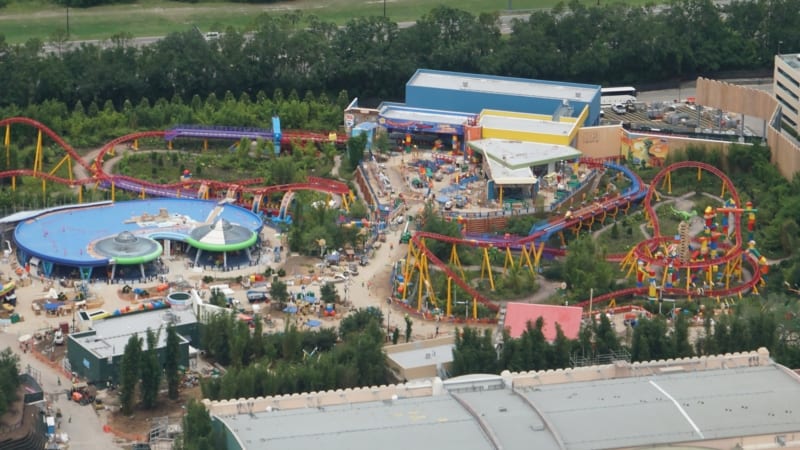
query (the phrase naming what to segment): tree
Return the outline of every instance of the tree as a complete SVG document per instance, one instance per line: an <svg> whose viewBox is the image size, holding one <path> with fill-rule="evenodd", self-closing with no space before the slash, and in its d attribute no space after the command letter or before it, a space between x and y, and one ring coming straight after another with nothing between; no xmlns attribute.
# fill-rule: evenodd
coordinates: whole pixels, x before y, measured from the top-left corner
<svg viewBox="0 0 800 450"><path fill-rule="evenodd" d="M412 326L413 322L409 315L407 313L404 318L406 326L405 329L405 343L410 342L412 334Z"/></svg>
<svg viewBox="0 0 800 450"><path fill-rule="evenodd" d="M393 346L398 344L400 334L399 333L399 328L395 327L392 332L392 336L391 338Z"/></svg>
<svg viewBox="0 0 800 450"><path fill-rule="evenodd" d="M13 353L10 348L5 348L0 354L0 417L7 411L9 406L17 398L17 389L19 385L19 370L18 365L19 361L19 357Z"/></svg>
<svg viewBox="0 0 800 450"><path fill-rule="evenodd" d="M213 450L220 449L225 450L227 447L225 440L221 434L214 431L210 415L203 404L193 399L187 404L186 411L183 421L183 435L181 441L181 448L184 450Z"/></svg>
<svg viewBox="0 0 800 450"><path fill-rule="evenodd" d="M426 204L422 214L422 220L423 224L422 231L434 233L452 237L461 237L461 233L457 221L447 221L433 210L431 204ZM426 240L426 245L428 249L436 255L439 259L448 260L452 249L452 245L443 241L437 240ZM458 249L460 254L461 249Z"/></svg>
<svg viewBox="0 0 800 450"><path fill-rule="evenodd" d="M549 368L556 369L569 367L570 363L570 355L571 341L566 337L560 324L556 322L556 337L552 344L550 349Z"/></svg>
<svg viewBox="0 0 800 450"><path fill-rule="evenodd" d="M227 307L228 303L226 295L220 290L215 289L211 291L209 302L210 304L221 307Z"/></svg>
<svg viewBox="0 0 800 450"><path fill-rule="evenodd" d="M146 334L147 350L142 354L140 362L141 384L140 394L142 403L145 409L152 409L157 403L162 371L158 356L158 337L160 330L154 331L148 328Z"/></svg>
<svg viewBox="0 0 800 450"><path fill-rule="evenodd" d="M290 156L282 156L272 160L270 167L270 172L269 172L271 184L289 184L298 181L297 170L296 164Z"/></svg>
<svg viewBox="0 0 800 450"><path fill-rule="evenodd" d="M612 326L611 322L606 314L601 314L599 322L595 324L596 328L595 333L595 351L597 355L607 355L620 349L620 345L618 337Z"/></svg>
<svg viewBox="0 0 800 450"><path fill-rule="evenodd" d="M684 314L678 313L674 321L674 329L672 335L673 356L678 357L690 357L694 355L692 347L689 341L689 322Z"/></svg>
<svg viewBox="0 0 800 450"><path fill-rule="evenodd" d="M179 394L178 390L180 381L180 375L178 370L179 354L179 338L174 325L170 322L167 326L167 334L165 354L165 376L168 386L168 397L173 400L178 399Z"/></svg>
<svg viewBox="0 0 800 450"><path fill-rule="evenodd" d="M451 368L452 375L455 376L467 374L480 373L488 374L497 372L498 367L497 355L492 342L490 330L484 329L482 333L478 330L470 327L466 327L461 330L456 330L456 342L453 351L453 362Z"/></svg>
<svg viewBox="0 0 800 450"><path fill-rule="evenodd" d="M631 359L634 361L644 361L674 358L673 347L667 334L667 327L664 318L655 318L653 319L640 319L634 329L633 340L631 350Z"/></svg>
<svg viewBox="0 0 800 450"><path fill-rule="evenodd" d="M336 303L338 296L335 288L333 283L328 282L323 284L320 288L320 298L323 303Z"/></svg>
<svg viewBox="0 0 800 450"><path fill-rule="evenodd" d="M285 283L280 280L276 280L271 283L270 290L270 295L273 300L278 302L282 311L289 299L289 295L287 287Z"/></svg>
<svg viewBox="0 0 800 450"><path fill-rule="evenodd" d="M363 133L358 135L357 135L350 138L347 143L347 150L348 160L351 170L355 170L363 158L367 142L367 135Z"/></svg>
<svg viewBox="0 0 800 450"><path fill-rule="evenodd" d="M361 308L349 314L341 320L339 327L339 334L344 339L353 334L361 333L366 330L370 323L374 322L381 326L383 322L383 313L379 308L373 307L368 307L366 308Z"/></svg>
<svg viewBox="0 0 800 450"><path fill-rule="evenodd" d="M611 230L610 231L610 237L615 240L619 239L620 235L618 224L619 223L615 221L612 226Z"/></svg>
<svg viewBox="0 0 800 450"><path fill-rule="evenodd" d="M511 370L543 370L547 369L547 361L548 345L543 333L544 319L540 315L534 323L527 321L526 328L520 337L519 345L517 349L518 355L511 360L515 362L515 367Z"/></svg>
<svg viewBox="0 0 800 450"><path fill-rule="evenodd" d="M133 410L136 388L139 380L140 370L140 363L142 356L142 341L137 334L133 334L128 341L125 348L120 367L120 401L122 414L130 415Z"/></svg>
<svg viewBox="0 0 800 450"><path fill-rule="evenodd" d="M582 236L570 243L563 269L563 276L568 285L574 299L589 299L590 289L594 289L594 295L610 292L614 288L615 272L611 264L606 261L605 251L598 248L592 237Z"/></svg>

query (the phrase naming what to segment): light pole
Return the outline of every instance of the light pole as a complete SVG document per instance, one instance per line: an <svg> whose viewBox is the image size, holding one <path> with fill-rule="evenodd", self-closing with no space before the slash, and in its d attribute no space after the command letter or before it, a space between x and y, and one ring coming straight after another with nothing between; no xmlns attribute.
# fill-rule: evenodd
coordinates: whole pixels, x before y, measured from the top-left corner
<svg viewBox="0 0 800 450"><path fill-rule="evenodd" d="M383 0L383 17L386 18L386 0Z"/></svg>
<svg viewBox="0 0 800 450"><path fill-rule="evenodd" d="M781 53L781 46L783 42L784 41L780 40L778 42L778 49L777 53L780 57Z"/></svg>

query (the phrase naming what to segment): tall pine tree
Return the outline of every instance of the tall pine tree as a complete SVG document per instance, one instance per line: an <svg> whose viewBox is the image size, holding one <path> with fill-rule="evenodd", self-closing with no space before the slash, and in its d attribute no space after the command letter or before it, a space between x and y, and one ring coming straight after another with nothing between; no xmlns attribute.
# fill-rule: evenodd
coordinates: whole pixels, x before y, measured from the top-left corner
<svg viewBox="0 0 800 450"><path fill-rule="evenodd" d="M146 337L147 341L147 351L143 353L140 364L141 380L141 386L140 393L143 406L149 410L156 406L161 378L161 367L159 362L157 348L159 331L155 332L148 328Z"/></svg>
<svg viewBox="0 0 800 450"><path fill-rule="evenodd" d="M174 326L171 322L167 327L167 334L165 354L165 375L168 386L168 397L173 400L178 399L178 391L180 379L180 375L178 370L179 354L179 337Z"/></svg>
<svg viewBox="0 0 800 450"><path fill-rule="evenodd" d="M140 366L142 350L142 342L137 334L133 334L126 344L120 367L120 401L123 414L130 415L133 411L135 397L136 387L138 383L140 372Z"/></svg>

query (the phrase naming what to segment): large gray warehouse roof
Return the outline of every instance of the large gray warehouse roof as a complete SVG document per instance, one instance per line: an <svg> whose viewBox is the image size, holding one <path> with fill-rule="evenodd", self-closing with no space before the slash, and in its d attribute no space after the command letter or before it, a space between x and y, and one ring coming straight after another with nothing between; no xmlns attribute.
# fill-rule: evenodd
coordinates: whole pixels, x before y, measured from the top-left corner
<svg viewBox="0 0 800 450"><path fill-rule="evenodd" d="M561 433L567 449L586 449L613 448L705 440L744 435L784 432L800 428L800 385L797 379L784 369L773 365L761 367L678 373L626 378L599 382L582 382L523 389L522 394L531 400Z"/></svg>
<svg viewBox="0 0 800 450"><path fill-rule="evenodd" d="M404 396L401 388L394 388L399 394L387 399L383 388L342 393L307 394L299 409L279 409L291 401L297 403L297 397L247 400L248 408L232 404L210 405L212 411L238 438L244 448L270 448L293 449L323 448L327 450L380 448L386 450L417 448L456 448L461 450L506 449L603 449L678 444L688 445L714 439L738 439L742 437L786 434L800 431L800 376L764 357L752 356L752 367L742 363L747 358L716 360L715 367L703 359L683 363L599 366L568 371L459 377L437 385L434 379L430 396Z"/></svg>

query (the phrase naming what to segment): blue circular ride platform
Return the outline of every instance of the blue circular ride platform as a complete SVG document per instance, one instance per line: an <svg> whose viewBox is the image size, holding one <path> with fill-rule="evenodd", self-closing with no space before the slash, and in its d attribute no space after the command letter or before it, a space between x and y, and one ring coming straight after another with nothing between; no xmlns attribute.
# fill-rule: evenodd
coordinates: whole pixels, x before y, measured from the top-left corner
<svg viewBox="0 0 800 450"><path fill-rule="evenodd" d="M20 259L25 262L31 257L37 257L43 261L61 265L77 267L98 267L113 264L130 264L146 262L160 256L160 248L152 245L155 240L163 239L191 243L191 233L195 228L207 226L221 220L258 233L264 224L257 214L229 203L194 199L172 199L164 198L89 205L50 211L20 223L16 228L14 235ZM236 250L242 247L234 245L227 249L224 245L215 250L221 251Z"/></svg>

